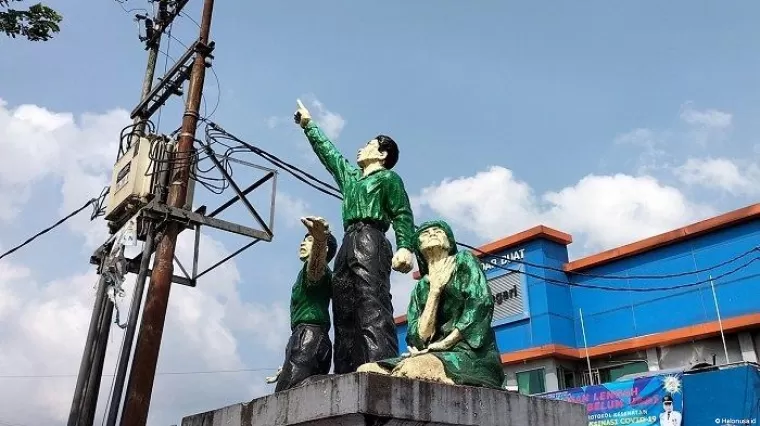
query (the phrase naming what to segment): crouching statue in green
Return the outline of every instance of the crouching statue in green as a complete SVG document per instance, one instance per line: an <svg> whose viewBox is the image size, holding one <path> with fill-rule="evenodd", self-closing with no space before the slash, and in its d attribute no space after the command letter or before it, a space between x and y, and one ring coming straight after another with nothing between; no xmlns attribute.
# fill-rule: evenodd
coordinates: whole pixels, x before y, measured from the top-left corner
<svg viewBox="0 0 760 426"><path fill-rule="evenodd" d="M409 352L403 356L365 364L357 370L396 376L435 381L451 384L500 388L504 378L494 332L491 327L494 305L494 299L479 261L470 251L458 251L453 233L448 224L442 221L429 221L420 226L416 232L414 242L421 278L414 287L407 313L408 327L406 340Z"/></svg>

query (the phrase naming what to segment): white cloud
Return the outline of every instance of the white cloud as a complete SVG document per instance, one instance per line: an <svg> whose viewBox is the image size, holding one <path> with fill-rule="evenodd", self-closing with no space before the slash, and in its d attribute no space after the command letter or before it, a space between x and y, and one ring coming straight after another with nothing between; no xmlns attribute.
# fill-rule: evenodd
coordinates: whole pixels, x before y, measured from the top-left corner
<svg viewBox="0 0 760 426"><path fill-rule="evenodd" d="M732 195L755 195L760 193L760 168L756 163L734 161L726 158L709 158L690 158L682 165L674 169L675 174L684 184L701 186L706 188L722 190Z"/></svg>
<svg viewBox="0 0 760 426"><path fill-rule="evenodd" d="M714 109L698 110L694 109L691 103L686 103L682 106L680 116L681 120L689 126L686 132L686 136L690 141L703 147L722 141L727 131L731 128L732 122L732 115L728 113Z"/></svg>
<svg viewBox="0 0 760 426"><path fill-rule="evenodd" d="M701 150L708 153L710 149L720 148L732 126L732 114L714 109L696 110L691 102L682 104L679 116L680 123L663 129L639 128L620 134L614 138L616 153L622 157L623 162L628 162L631 158L635 158L637 173L641 175L646 175L663 171L670 171L684 161L683 153L689 153L695 156L695 150ZM625 146L634 147L639 152L631 153L619 150Z"/></svg>
<svg viewBox="0 0 760 426"><path fill-rule="evenodd" d="M281 361L283 347L289 334L287 303L265 304L245 302L238 290L242 277L233 260L202 277L195 288L173 284L158 365L158 372L229 370L250 367L276 367ZM126 118L126 112L119 110L100 115L84 115L77 121L70 113L57 113L32 105L9 108L0 100L0 197L14 200L17 214L25 214L25 200L19 193L29 194L32 183L47 180L60 187L63 195L61 208L49 210L52 217L69 212L99 191L107 182L115 155L115 142ZM74 275L49 281L41 280L49 260L33 265L17 264L11 257L0 262L0 368L0 375L73 375L77 373L91 313L97 275L85 265ZM263 380L271 371L233 374L158 375L154 386L149 424L177 424L183 416L250 399L272 389ZM76 377L55 377L0 378L1 422L43 426L65 423L71 403ZM228 255L229 250L205 234L201 240L200 270ZM74 222L71 229L97 244L106 227L102 219L91 223L84 213L78 222ZM104 371L106 375L113 373L123 330L113 326ZM192 255L192 233L186 232L179 237L177 256L187 265ZM108 376L102 382L97 422L101 417L111 382ZM81 254L63 251L57 262L81 262ZM245 360L240 342L256 347L256 358ZM127 299L122 305L127 311L135 276L130 276L125 284ZM36 230L37 224L18 223L26 235ZM46 243L55 244L54 234Z"/></svg>
<svg viewBox="0 0 760 426"><path fill-rule="evenodd" d="M288 335L288 306L280 305L267 306L243 301L237 291L241 277L234 263L230 262L204 276L195 289L175 284L172 288L158 367L158 372L229 370L246 368L239 351L239 341L255 341L263 354L270 353L273 360L270 366L257 365L256 367L275 367ZM77 372L94 298L93 286L98 278L91 272L37 285L29 268L0 261L0 338L4 342L0 351L0 375L42 375L73 374ZM263 379L267 372L251 374L224 374L181 377L158 375L153 395L150 423L176 424L182 416L236 402L248 400L267 391ZM61 424L67 416L76 377L53 378L0 379L0 396L5 402L4 407L15 407L13 412L0 411L0 418L7 421L38 425ZM201 241L201 270L229 253L217 242L204 236ZM112 327L104 374L113 372L123 330ZM191 258L192 236L189 232L182 235L178 244L178 255L182 260ZM111 380L107 376L102 382L101 401L105 401ZM134 276L125 285L127 300L122 306L128 307ZM168 401L182 401L178 406ZM196 391L202 384L203 392Z"/></svg>
<svg viewBox="0 0 760 426"><path fill-rule="evenodd" d="M299 218L312 215L309 209L309 204L301 199L290 195L284 192L279 191L275 198L276 208L278 218L282 217L285 222L285 227L292 228L301 226Z"/></svg>
<svg viewBox="0 0 760 426"><path fill-rule="evenodd" d="M731 126L732 122L732 115L728 113L714 109L699 110L693 109L691 103L687 103L682 106L680 117L686 124L712 129L725 129Z"/></svg>
<svg viewBox="0 0 760 426"><path fill-rule="evenodd" d="M677 188L660 183L655 178L648 176L635 177L623 174L616 174L612 176L588 175L575 184L555 192L547 192L542 198L552 206L541 213L548 225L554 224L561 229L583 239L585 247L597 249L604 249L627 243L673 229L715 213L711 208L691 201Z"/></svg>
<svg viewBox="0 0 760 426"><path fill-rule="evenodd" d="M329 138L335 142L339 139L341 133L345 126L346 122L345 118L340 114L330 110L318 99L312 94L304 94L301 98L305 103L315 121ZM269 116L266 122L268 128L273 129L282 125L288 125L295 126L292 116Z"/></svg>
<svg viewBox="0 0 760 426"><path fill-rule="evenodd" d="M119 132L125 125L130 123L127 110L115 109L104 114L83 114L77 121L73 114L53 112L45 108L33 105L21 105L9 109L7 102L0 99L0 161L0 192L10 207L0 213L0 220L9 220L14 218L29 199L32 185L48 179L60 184L63 201L57 215L63 215L78 207L90 198L97 196L109 182L114 161ZM69 222L72 229L79 232L89 228L88 219L83 215ZM105 236L105 231L92 231L85 235L91 247Z"/></svg>
<svg viewBox="0 0 760 426"><path fill-rule="evenodd" d="M640 150L638 157L638 173L645 174L660 167L667 167L668 157L668 152L662 147L663 141L668 138L666 134L645 128L639 128L616 136L613 142L616 145L626 145L634 147Z"/></svg>
<svg viewBox="0 0 760 426"><path fill-rule="evenodd" d="M416 205L428 209L447 220L453 225L471 232L486 240L496 239L542 224L573 234L585 249L602 249L626 243L668 230L713 213L711 209L688 200L678 189L662 184L652 177L645 176L637 177L621 174L610 176L588 175L573 185L537 196L528 184L515 178L512 171L502 167L494 166L473 176L454 179L446 179L439 184L423 189L418 197L414 197Z"/></svg>
<svg viewBox="0 0 760 426"><path fill-rule="evenodd" d="M337 140L339 137L346 123L344 118L339 114L327 109L322 102L315 98L314 98L309 102L314 107L315 111L314 118L328 137L333 140Z"/></svg>
<svg viewBox="0 0 760 426"><path fill-rule="evenodd" d="M628 144L641 147L648 148L652 147L658 144L657 135L651 129L643 128L638 128L628 132L617 136L614 140L614 144Z"/></svg>

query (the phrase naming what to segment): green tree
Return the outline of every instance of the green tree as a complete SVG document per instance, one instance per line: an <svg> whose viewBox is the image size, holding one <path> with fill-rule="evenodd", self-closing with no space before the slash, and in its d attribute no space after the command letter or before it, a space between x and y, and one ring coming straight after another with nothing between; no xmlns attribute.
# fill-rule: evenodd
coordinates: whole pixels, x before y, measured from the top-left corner
<svg viewBox="0 0 760 426"><path fill-rule="evenodd" d="M0 31L13 38L21 36L31 41L47 41L53 37L53 33L57 33L60 29L58 24L63 20L62 16L52 9L39 3L31 6L27 9L19 10L11 7L13 3L17 3L24 0L0 0Z"/></svg>

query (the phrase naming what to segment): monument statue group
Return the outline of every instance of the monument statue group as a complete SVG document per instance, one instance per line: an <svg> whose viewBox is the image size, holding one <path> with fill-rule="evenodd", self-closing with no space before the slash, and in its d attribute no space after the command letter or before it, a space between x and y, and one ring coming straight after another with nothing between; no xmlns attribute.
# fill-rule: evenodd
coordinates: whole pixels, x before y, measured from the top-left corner
<svg viewBox="0 0 760 426"><path fill-rule="evenodd" d="M302 265L293 283L290 305L291 330L282 367L266 382L275 383L275 394L183 418L182 426L230 425L235 426L380 426L453 425L480 426L587 426L585 405L528 396L502 389L504 377L492 322L494 311L494 298L479 260L470 251L458 250L455 235L446 221L432 220L417 225L403 181L393 169L399 158L399 147L388 135L377 135L358 150L356 164L343 156L320 128L299 100L294 120L300 125L318 159L333 177L342 196L342 237L340 245L326 220L315 215L300 219L307 230L298 250ZM390 288L391 270L410 273L415 259L421 276L413 288L407 312L406 348L400 352L394 319ZM396 251L385 235L392 225L395 235ZM332 343L329 332L334 331Z"/></svg>
<svg viewBox="0 0 760 426"><path fill-rule="evenodd" d="M334 179L343 197L342 216L344 232L340 248L326 221L318 216L301 219L307 231L300 247L299 255L304 264L293 285L290 309L292 334L287 344L283 366L269 382L276 382L276 392L294 388L310 377L328 374L332 363L335 374L365 372L451 384L495 388L501 388L503 375L492 323L494 299L478 259L468 251L459 251L451 227L442 220L429 221L415 227L413 213L402 179L392 170L399 158L399 148L391 136L377 135L357 152L356 166L344 157L314 121L307 109L299 100L294 122L300 125L317 157ZM391 269L404 273L411 272L415 256L421 277L414 286L408 308L407 351L400 354L395 328L390 289ZM392 224L398 249L394 253L386 234ZM327 334L334 325L334 346ZM332 324L328 310L332 301ZM328 266L334 257L334 269Z"/></svg>

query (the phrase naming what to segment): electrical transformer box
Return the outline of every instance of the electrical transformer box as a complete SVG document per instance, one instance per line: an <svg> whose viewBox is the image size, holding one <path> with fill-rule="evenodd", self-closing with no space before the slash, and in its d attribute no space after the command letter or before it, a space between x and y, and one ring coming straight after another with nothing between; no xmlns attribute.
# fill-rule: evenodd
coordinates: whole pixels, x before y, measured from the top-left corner
<svg viewBox="0 0 760 426"><path fill-rule="evenodd" d="M154 169L154 162L151 156L151 151L154 147L153 143L159 142L144 137L140 137L135 140L126 153L119 158L114 166L109 193L105 219L112 222L118 227L138 210L146 205L153 197L153 188L154 180L158 175ZM187 197L185 209L191 210L193 201L195 181L191 179L188 184Z"/></svg>
<svg viewBox="0 0 760 426"><path fill-rule="evenodd" d="M134 139L129 149L117 161L114 167L109 192L105 219L111 221L119 221L125 216L129 216L134 210L146 204L151 196L153 180L153 163L150 157L151 142L148 138L140 137Z"/></svg>

